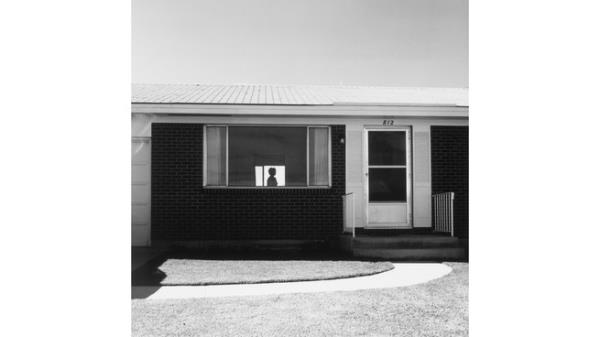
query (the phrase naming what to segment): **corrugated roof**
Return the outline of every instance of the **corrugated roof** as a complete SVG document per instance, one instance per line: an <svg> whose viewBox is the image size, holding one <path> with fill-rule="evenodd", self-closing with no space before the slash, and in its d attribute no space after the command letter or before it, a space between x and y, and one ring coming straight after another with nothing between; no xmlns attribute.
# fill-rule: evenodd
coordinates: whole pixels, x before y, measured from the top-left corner
<svg viewBox="0 0 600 337"><path fill-rule="evenodd" d="M193 104L282 105L377 105L468 106L468 89L462 88L423 88L387 87L331 86L281 85L213 85L191 84L132 84L132 103L188 103Z"/></svg>

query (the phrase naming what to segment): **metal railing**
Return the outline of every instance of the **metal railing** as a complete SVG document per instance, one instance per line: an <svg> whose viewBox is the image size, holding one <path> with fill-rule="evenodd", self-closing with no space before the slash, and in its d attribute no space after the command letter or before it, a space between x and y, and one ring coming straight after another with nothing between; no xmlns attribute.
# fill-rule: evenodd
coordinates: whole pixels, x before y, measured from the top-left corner
<svg viewBox="0 0 600 337"><path fill-rule="evenodd" d="M353 192L342 195L343 205L343 220L344 232L348 232L352 233L352 237L355 238L355 206L354 195Z"/></svg>
<svg viewBox="0 0 600 337"><path fill-rule="evenodd" d="M433 222L435 231L440 232L450 233L451 236L454 236L454 192L444 192L446 193L433 194Z"/></svg>

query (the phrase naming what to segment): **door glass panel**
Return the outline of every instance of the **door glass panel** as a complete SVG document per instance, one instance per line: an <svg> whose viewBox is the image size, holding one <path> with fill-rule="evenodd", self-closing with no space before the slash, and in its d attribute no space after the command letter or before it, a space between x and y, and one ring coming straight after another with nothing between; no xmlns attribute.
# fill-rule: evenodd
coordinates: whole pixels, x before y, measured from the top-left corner
<svg viewBox="0 0 600 337"><path fill-rule="evenodd" d="M407 198L406 179L406 168L369 168L369 202L406 202Z"/></svg>
<svg viewBox="0 0 600 337"><path fill-rule="evenodd" d="M369 165L406 165L406 133L403 131L372 131L368 133Z"/></svg>

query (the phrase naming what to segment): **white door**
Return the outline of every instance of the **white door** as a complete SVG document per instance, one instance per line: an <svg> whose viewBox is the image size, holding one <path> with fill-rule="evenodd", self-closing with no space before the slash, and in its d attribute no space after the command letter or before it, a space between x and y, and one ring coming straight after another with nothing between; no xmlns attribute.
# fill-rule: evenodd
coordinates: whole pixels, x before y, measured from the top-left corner
<svg viewBox="0 0 600 337"><path fill-rule="evenodd" d="M412 222L411 177L410 128L367 128L365 131L364 164L367 228L412 228Z"/></svg>

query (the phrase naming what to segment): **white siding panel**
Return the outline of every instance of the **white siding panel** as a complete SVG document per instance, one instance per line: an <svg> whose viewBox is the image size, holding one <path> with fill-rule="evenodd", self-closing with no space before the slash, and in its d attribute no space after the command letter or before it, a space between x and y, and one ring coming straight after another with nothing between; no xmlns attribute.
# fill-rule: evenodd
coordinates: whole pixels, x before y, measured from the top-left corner
<svg viewBox="0 0 600 337"><path fill-rule="evenodd" d="M355 206L355 216L354 223L357 228L364 227L365 220L364 205L363 176L363 171L362 124L354 123L356 124L347 124L346 129L346 193L353 193Z"/></svg>
<svg viewBox="0 0 600 337"><path fill-rule="evenodd" d="M428 129L421 126L419 129L415 128L414 137L414 151L413 155L414 163L414 189L413 193L414 207L414 227L431 227L431 192L430 169L430 147L429 143L430 135Z"/></svg>
<svg viewBox="0 0 600 337"><path fill-rule="evenodd" d="M132 205L132 225L148 225L149 227L150 221L150 206L148 205Z"/></svg>
<svg viewBox="0 0 600 337"><path fill-rule="evenodd" d="M150 164L150 145L148 141L144 140L145 141L132 141L132 164Z"/></svg>
<svg viewBox="0 0 600 337"><path fill-rule="evenodd" d="M136 185L141 184L149 184L150 182L150 165L148 164L133 164L132 162L132 184Z"/></svg>
<svg viewBox="0 0 600 337"><path fill-rule="evenodd" d="M150 215L151 171L151 161L150 157L151 149L150 138L132 139L132 174L131 199L132 205L131 212L132 218L131 222L132 230L132 246L146 246L150 245L151 221Z"/></svg>
<svg viewBox="0 0 600 337"><path fill-rule="evenodd" d="M142 205L149 204L150 202L150 186L148 185L132 185L132 205Z"/></svg>
<svg viewBox="0 0 600 337"><path fill-rule="evenodd" d="M152 123L156 118L155 116L151 115L136 114L132 116L131 133L132 137L151 137L151 127Z"/></svg>
<svg viewBox="0 0 600 337"><path fill-rule="evenodd" d="M415 184L428 184L430 175L429 154L429 132L414 132L414 174L414 178Z"/></svg>

